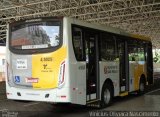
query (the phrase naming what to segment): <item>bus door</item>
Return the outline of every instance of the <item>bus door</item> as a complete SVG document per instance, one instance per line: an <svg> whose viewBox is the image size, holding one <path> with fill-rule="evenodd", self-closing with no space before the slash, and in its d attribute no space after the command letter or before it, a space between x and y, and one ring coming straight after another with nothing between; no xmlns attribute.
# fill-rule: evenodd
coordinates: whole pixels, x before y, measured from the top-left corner
<svg viewBox="0 0 160 117"><path fill-rule="evenodd" d="M119 62L119 68L120 82L120 93L122 93L128 91L128 68L127 70L128 66L127 68L128 64L128 61L126 53L127 55L126 51L127 49L126 42L124 41L119 41L118 44L118 52L119 60L120 64Z"/></svg>
<svg viewBox="0 0 160 117"><path fill-rule="evenodd" d="M153 63L152 50L152 44L150 43L148 44L147 45L147 76L148 84L153 84Z"/></svg>
<svg viewBox="0 0 160 117"><path fill-rule="evenodd" d="M85 37L85 47L86 55L87 71L87 80L86 78L87 82L86 84L87 90L87 102L91 100L94 100L99 98L99 93L98 95L99 87L99 73L98 75L99 68L98 70L99 66L99 62L98 47L98 34L96 34L92 32L86 32Z"/></svg>

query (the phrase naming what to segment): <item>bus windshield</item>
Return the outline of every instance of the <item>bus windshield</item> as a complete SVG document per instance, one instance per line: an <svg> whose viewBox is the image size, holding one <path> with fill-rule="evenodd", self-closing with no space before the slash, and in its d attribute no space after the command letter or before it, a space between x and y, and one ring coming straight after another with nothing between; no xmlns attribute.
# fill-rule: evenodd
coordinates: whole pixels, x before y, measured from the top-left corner
<svg viewBox="0 0 160 117"><path fill-rule="evenodd" d="M53 22L44 22L28 23L26 24L22 23L17 25L11 26L10 39L10 47L14 49L24 50L27 49L36 49L51 48L56 47L60 45L60 22L56 21L58 22L53 21L55 22L51 21Z"/></svg>

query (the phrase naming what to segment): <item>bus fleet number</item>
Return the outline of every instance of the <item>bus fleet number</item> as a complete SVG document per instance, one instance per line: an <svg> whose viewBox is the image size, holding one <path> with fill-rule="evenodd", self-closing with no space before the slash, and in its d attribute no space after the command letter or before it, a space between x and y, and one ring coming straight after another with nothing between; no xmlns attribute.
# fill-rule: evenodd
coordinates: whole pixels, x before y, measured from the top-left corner
<svg viewBox="0 0 160 117"><path fill-rule="evenodd" d="M52 61L53 60L52 57L45 57L40 59L42 60L40 61Z"/></svg>

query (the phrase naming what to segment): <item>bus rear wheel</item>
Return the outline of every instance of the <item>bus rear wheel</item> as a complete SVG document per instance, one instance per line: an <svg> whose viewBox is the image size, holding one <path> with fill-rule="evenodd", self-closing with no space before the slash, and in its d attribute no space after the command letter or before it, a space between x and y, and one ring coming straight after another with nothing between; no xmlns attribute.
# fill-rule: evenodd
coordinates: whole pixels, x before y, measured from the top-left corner
<svg viewBox="0 0 160 117"><path fill-rule="evenodd" d="M139 94L144 94L146 89L146 84L145 80L140 80L139 87Z"/></svg>
<svg viewBox="0 0 160 117"><path fill-rule="evenodd" d="M111 104L113 97L113 91L111 85L104 85L103 90L102 88L101 101L101 107L103 108L109 106Z"/></svg>

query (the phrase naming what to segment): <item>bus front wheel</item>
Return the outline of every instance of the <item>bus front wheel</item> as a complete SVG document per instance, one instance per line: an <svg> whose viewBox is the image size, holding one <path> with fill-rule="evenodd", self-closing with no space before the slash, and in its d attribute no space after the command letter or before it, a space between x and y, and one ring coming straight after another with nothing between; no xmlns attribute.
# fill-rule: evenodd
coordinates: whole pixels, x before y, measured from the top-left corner
<svg viewBox="0 0 160 117"><path fill-rule="evenodd" d="M113 97L113 91L111 85L104 85L104 86L102 90L101 101L101 106L102 108L110 105Z"/></svg>

